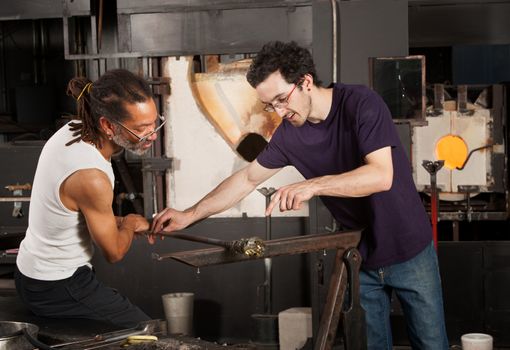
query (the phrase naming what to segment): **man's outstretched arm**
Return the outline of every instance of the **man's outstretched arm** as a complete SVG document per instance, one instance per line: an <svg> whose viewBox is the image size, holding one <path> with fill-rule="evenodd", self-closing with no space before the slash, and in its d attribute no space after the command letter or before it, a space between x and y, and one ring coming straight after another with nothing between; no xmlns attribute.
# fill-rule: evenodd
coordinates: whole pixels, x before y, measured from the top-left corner
<svg viewBox="0 0 510 350"><path fill-rule="evenodd" d="M262 166L255 160L247 166L227 178L208 194L193 206L183 211L179 211L171 208L166 208L155 216L152 225L152 232L165 231L170 232L182 229L197 221L228 209L236 204L254 190L257 186L277 173L281 169L269 169Z"/></svg>

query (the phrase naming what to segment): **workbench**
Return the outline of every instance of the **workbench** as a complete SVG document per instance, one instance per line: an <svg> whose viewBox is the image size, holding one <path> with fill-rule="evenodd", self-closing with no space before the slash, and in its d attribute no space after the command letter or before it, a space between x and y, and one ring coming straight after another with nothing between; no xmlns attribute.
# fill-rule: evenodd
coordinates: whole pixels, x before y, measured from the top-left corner
<svg viewBox="0 0 510 350"><path fill-rule="evenodd" d="M49 345L71 342L90 339L97 335L117 331L122 329L107 323L99 321L82 319L57 319L38 317L31 313L22 303L16 294L7 296L0 296L0 320L5 321L12 321L33 323L39 327L39 332L38 339L42 342ZM168 336L165 334L158 334L159 341L152 343L148 343L136 345L132 345L126 349L166 350L168 349L187 350L210 349L210 350L219 349L226 350L234 347L238 350L243 349L250 349L250 345L242 346L238 345L234 346L221 345L204 341L197 338L182 336ZM117 350L121 349L119 342L99 348L103 350Z"/></svg>

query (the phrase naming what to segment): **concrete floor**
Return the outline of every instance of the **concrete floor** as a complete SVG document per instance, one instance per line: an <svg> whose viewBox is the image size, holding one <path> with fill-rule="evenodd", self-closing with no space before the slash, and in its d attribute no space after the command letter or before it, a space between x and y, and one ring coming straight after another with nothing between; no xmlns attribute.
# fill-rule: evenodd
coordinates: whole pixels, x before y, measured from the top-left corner
<svg viewBox="0 0 510 350"><path fill-rule="evenodd" d="M55 337L56 332L60 336L64 335L64 338L59 340L72 341L84 336L88 336L102 333L109 331L114 330L111 325L106 325L100 322L94 322L79 320L75 320L63 322L55 320L49 323L47 318L42 321L28 312L18 299L15 293L5 293L8 289L3 289L4 293L0 298L0 320L20 321L31 322L42 326L40 332L48 338ZM412 350L411 346L394 346L392 350ZM462 350L461 345L452 345L449 350ZM503 348L499 347L492 350L510 350L508 347ZM344 350L342 349L335 349L336 350Z"/></svg>
<svg viewBox="0 0 510 350"><path fill-rule="evenodd" d="M393 350L411 350L413 349L409 346L395 346L394 345ZM453 350L462 350L462 346L458 345L453 345L448 349ZM509 350L510 348L504 347L506 348L497 347L499 348L494 348L491 350Z"/></svg>

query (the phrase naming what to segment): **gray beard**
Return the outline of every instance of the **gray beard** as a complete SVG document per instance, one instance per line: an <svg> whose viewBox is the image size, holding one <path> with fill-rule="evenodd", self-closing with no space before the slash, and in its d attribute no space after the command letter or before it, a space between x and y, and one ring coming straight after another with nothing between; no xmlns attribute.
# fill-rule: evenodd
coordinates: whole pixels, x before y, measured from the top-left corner
<svg viewBox="0 0 510 350"><path fill-rule="evenodd" d="M144 149L142 148L143 144L144 143L133 143L128 140L124 139L120 134L116 134L112 136L112 140L115 144L136 155L140 156L146 154L150 149L151 148Z"/></svg>

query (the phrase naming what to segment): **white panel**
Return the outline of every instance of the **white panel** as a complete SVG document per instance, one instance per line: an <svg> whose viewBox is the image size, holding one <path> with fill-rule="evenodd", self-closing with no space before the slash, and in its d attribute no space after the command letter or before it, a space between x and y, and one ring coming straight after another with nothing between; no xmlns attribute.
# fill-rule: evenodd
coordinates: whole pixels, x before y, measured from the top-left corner
<svg viewBox="0 0 510 350"><path fill-rule="evenodd" d="M193 97L189 78L190 58L169 58L164 60L164 75L171 78L171 94L166 102L165 107L169 121L166 125L166 155L174 159L174 166L167 176L168 190L167 196L168 200L167 206L182 210L193 205L222 181L236 171L249 164L236 154L201 112ZM255 191L228 211L217 215L219 217L240 217L244 213L250 217L264 217L265 197L261 194ZM259 187L273 187L277 188L282 185L304 180L294 168L287 168ZM282 214L277 211L273 212L273 216L308 216L308 205L301 210Z"/></svg>

